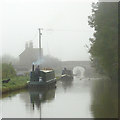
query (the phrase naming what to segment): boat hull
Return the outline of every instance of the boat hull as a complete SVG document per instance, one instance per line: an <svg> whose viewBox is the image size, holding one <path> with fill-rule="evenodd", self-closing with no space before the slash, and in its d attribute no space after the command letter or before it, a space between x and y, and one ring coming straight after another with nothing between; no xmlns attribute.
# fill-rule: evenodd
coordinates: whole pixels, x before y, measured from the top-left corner
<svg viewBox="0 0 120 120"><path fill-rule="evenodd" d="M63 75L62 74L61 79L66 79L73 80L73 76L69 75L65 75L67 74Z"/></svg>
<svg viewBox="0 0 120 120"><path fill-rule="evenodd" d="M51 79L53 80L50 80L46 82L42 82L36 81L28 82L28 85L29 89L31 87L37 87L41 88L48 87L53 87L51 86L56 87L55 84L56 86L56 79Z"/></svg>

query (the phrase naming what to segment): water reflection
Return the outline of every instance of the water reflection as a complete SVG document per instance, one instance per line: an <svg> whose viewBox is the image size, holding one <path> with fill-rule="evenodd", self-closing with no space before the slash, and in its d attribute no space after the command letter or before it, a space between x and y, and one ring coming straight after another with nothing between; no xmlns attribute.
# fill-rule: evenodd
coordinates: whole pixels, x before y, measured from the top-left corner
<svg viewBox="0 0 120 120"><path fill-rule="evenodd" d="M61 79L63 89L66 91L67 89L72 87L73 85L73 78L64 78L66 79Z"/></svg>
<svg viewBox="0 0 120 120"><path fill-rule="evenodd" d="M21 89L20 90L12 91L4 94L3 93L1 98L0 96L0 99L8 97L11 98L20 93L26 92L28 90L26 89Z"/></svg>
<svg viewBox="0 0 120 120"><path fill-rule="evenodd" d="M80 66L76 66L75 68L74 66L73 72L74 76L77 76L81 78L84 78L85 68L84 68Z"/></svg>
<svg viewBox="0 0 120 120"><path fill-rule="evenodd" d="M117 83L115 80L114 82L109 80L94 80L92 83L92 99L91 110L93 114L94 117L97 118L117 118L118 114L118 88Z"/></svg>
<svg viewBox="0 0 120 120"><path fill-rule="evenodd" d="M37 109L38 108L42 107L41 106L41 103L43 103L47 101L48 102L52 101L55 97L55 89L53 88L51 89L29 89L30 101L33 107L33 111L36 104Z"/></svg>
<svg viewBox="0 0 120 120"><path fill-rule="evenodd" d="M4 114L3 118L4 117L8 117L11 118L16 117L16 118L20 117L25 118L66 118L70 117L74 118L87 117L92 117L91 113L89 109L90 103L90 92L88 82L90 81L84 80L80 80L76 78L74 80L66 79L57 82L57 89L33 89L23 92L17 94L13 96L11 96L12 99L8 98L10 97L4 98L3 99L3 106L4 106L2 110ZM20 108L17 110L16 111L16 106ZM10 109L12 108L13 110Z"/></svg>

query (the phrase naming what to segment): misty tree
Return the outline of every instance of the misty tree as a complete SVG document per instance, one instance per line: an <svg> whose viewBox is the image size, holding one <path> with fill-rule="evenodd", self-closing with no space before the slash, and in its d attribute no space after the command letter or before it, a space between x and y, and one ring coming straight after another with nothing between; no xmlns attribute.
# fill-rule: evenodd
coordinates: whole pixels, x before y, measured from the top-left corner
<svg viewBox="0 0 120 120"><path fill-rule="evenodd" d="M58 58L48 55L43 57L44 61L42 65L43 67L47 68L51 68L55 70L55 74L57 75L61 75L62 71L62 63Z"/></svg>
<svg viewBox="0 0 120 120"><path fill-rule="evenodd" d="M10 63L16 65L14 64L18 64L19 61L18 58L16 58L10 55L4 54L6 55L4 55L1 57L0 58L2 61L2 63Z"/></svg>
<svg viewBox="0 0 120 120"><path fill-rule="evenodd" d="M16 72L13 66L11 65L13 64L2 63L2 79L7 79L5 78L9 79L8 78L16 76Z"/></svg>
<svg viewBox="0 0 120 120"><path fill-rule="evenodd" d="M89 21L88 22L90 26L90 27L94 28L95 32L94 33L93 38L90 38L91 46L89 52L91 55L91 60L94 64L94 65L100 72L105 74L111 78L115 78L117 77L118 61L118 3L112 2L114 3L106 2L99 2L97 3L93 3L92 6L92 15L88 17Z"/></svg>
<svg viewBox="0 0 120 120"><path fill-rule="evenodd" d="M52 56L46 55L48 56L45 56L43 57L44 61L43 66L50 67L54 68L62 66L61 65L61 61L59 59Z"/></svg>

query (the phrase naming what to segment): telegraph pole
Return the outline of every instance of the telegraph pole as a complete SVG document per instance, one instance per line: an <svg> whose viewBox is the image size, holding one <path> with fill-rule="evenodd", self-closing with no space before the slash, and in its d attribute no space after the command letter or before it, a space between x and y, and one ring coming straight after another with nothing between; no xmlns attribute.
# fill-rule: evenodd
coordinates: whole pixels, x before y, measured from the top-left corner
<svg viewBox="0 0 120 120"><path fill-rule="evenodd" d="M40 51L42 51L41 44L41 37L42 33L41 32L42 28L39 28L39 59L41 59L42 55L41 56L42 52Z"/></svg>

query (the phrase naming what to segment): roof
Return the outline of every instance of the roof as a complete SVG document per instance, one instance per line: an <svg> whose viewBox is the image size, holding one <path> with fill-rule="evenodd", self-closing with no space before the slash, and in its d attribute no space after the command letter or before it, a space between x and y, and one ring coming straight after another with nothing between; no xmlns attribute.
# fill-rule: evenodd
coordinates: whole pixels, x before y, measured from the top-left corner
<svg viewBox="0 0 120 120"><path fill-rule="evenodd" d="M47 73L48 72L52 72L54 70L40 70L43 72Z"/></svg>
<svg viewBox="0 0 120 120"><path fill-rule="evenodd" d="M32 54L38 54L39 50L39 48L31 48L33 49L27 48L29 49L25 49L19 56Z"/></svg>

